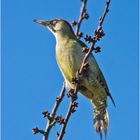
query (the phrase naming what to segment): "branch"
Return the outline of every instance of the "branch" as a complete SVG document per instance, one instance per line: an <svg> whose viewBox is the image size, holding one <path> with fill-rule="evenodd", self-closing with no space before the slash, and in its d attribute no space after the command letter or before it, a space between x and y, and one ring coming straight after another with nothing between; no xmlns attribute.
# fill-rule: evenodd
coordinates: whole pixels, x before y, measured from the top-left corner
<svg viewBox="0 0 140 140"><path fill-rule="evenodd" d="M88 19L89 17L89 16L86 9L87 0L82 0L82 6L80 11L80 15L78 21L79 22L75 22L76 26L75 34L78 38L79 36L79 32L81 24L84 19ZM73 25L74 25L74 24L73 23Z"/></svg>
<svg viewBox="0 0 140 140"><path fill-rule="evenodd" d="M101 27L103 23L107 13L109 12L109 8L110 2L112 0L108 0L106 3L106 6L102 17L100 18L99 25Z"/></svg>
<svg viewBox="0 0 140 140"><path fill-rule="evenodd" d="M72 113L74 113L76 111L75 108L76 106L77 108L78 103L77 103L73 101L71 102L70 103L69 108L65 118L65 120L62 127L60 134L58 134L58 140L62 140L63 136L64 136L66 127L69 119Z"/></svg>
<svg viewBox="0 0 140 140"><path fill-rule="evenodd" d="M58 116L55 118L54 119L57 110L64 96L65 90L65 82L64 82L59 96L56 98L56 102L53 108L51 113L48 113L48 111L46 111L42 113L44 116L45 117L49 118L48 119L48 120L45 131L41 130L40 130L36 127L32 129L33 134L35 134L39 133L43 134L43 140L48 140L48 137L51 129L56 123L57 122L61 123L62 121L59 120L64 120L59 116Z"/></svg>
<svg viewBox="0 0 140 140"><path fill-rule="evenodd" d="M48 118L48 122L46 126L45 133L43 137L43 140L48 140L48 138L51 128L55 125L52 125L53 120L54 122L54 117L59 106L64 96L65 90L65 82L64 82L59 96L56 98L56 102L53 108L51 113Z"/></svg>
<svg viewBox="0 0 140 140"><path fill-rule="evenodd" d="M81 66L79 72L80 75L82 75L83 70L88 58L94 49L95 50L97 49L95 48L94 47L96 42L100 40L104 35L104 33L102 29L102 25L107 14L109 10L109 8L110 0L109 0L106 2L106 6L102 17L101 15L101 18L100 18L98 26L94 33L94 35L93 40L90 41L91 43L90 49L89 49L87 53L86 53Z"/></svg>

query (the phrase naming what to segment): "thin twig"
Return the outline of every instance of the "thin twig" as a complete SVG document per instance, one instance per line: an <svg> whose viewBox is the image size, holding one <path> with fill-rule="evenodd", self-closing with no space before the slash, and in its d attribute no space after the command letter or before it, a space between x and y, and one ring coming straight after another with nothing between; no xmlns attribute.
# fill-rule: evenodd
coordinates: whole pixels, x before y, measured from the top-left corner
<svg viewBox="0 0 140 140"><path fill-rule="evenodd" d="M86 8L87 0L82 0L82 6L80 11L80 15L78 21L76 25L75 35L78 37L79 32L81 24L84 18L84 14L86 10Z"/></svg>
<svg viewBox="0 0 140 140"><path fill-rule="evenodd" d="M65 130L69 119L71 115L73 106L72 107L72 102L70 102L69 108L65 118L65 121L62 127L61 131L59 135L58 140L62 140L64 133L65 135Z"/></svg>
<svg viewBox="0 0 140 140"><path fill-rule="evenodd" d="M44 130L41 130L36 127L32 129L33 134L35 134L40 133L44 135L45 131L44 133Z"/></svg>
<svg viewBox="0 0 140 140"><path fill-rule="evenodd" d="M106 6L102 17L100 18L99 25L101 27L103 23L107 13L109 12L109 7L111 0L109 0L106 2Z"/></svg>
<svg viewBox="0 0 140 140"><path fill-rule="evenodd" d="M92 40L91 44L90 49L89 49L87 53L86 53L80 68L79 73L80 74L82 74L84 66L86 63L88 58L92 52L95 48L94 49L95 43L103 36L99 37L97 36L98 32L99 34L101 30L103 33L102 29L102 25L106 16L107 12L108 14L109 8L110 0L108 0L106 3L105 11L104 11L103 15L100 19L96 32L94 32L93 42Z"/></svg>
<svg viewBox="0 0 140 140"><path fill-rule="evenodd" d="M51 128L55 125L52 125L53 120L54 122L54 117L59 106L64 96L65 90L65 82L64 82L59 96L57 97L56 102L54 106L50 115L50 119L48 119L48 120L45 131L43 138L43 140L48 140L48 138Z"/></svg>

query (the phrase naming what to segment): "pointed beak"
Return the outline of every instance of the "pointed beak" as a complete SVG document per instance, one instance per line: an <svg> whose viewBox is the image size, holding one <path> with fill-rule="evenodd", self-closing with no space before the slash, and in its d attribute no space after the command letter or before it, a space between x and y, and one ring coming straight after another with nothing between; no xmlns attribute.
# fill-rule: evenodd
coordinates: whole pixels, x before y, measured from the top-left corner
<svg viewBox="0 0 140 140"><path fill-rule="evenodd" d="M50 24L50 21L40 20L33 19L35 20L32 21L42 25L47 26L51 25Z"/></svg>

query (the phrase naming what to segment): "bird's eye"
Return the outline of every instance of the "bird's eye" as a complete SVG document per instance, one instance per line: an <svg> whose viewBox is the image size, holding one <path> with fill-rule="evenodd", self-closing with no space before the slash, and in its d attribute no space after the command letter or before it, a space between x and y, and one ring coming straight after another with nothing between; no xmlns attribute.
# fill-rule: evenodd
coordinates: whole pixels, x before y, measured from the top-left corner
<svg viewBox="0 0 140 140"><path fill-rule="evenodd" d="M57 22L56 20L52 20L51 23L54 27L55 26Z"/></svg>

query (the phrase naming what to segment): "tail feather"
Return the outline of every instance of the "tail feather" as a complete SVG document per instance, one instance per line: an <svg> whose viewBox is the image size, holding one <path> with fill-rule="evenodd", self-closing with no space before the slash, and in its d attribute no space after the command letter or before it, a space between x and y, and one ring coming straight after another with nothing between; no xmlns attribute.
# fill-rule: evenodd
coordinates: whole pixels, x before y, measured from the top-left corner
<svg viewBox="0 0 140 140"><path fill-rule="evenodd" d="M100 140L102 140L102 130L104 130L105 138L107 135L108 126L109 120L108 113L106 110L105 114L98 113L94 112L94 126L96 130L96 131L100 136Z"/></svg>
<svg viewBox="0 0 140 140"><path fill-rule="evenodd" d="M102 133L100 133L100 140L102 140Z"/></svg>

